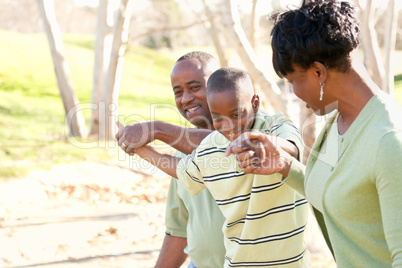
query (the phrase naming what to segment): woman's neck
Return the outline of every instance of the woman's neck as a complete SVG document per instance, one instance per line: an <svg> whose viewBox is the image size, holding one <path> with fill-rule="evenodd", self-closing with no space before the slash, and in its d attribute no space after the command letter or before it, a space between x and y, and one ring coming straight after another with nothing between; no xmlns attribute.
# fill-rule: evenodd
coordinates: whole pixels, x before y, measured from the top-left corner
<svg viewBox="0 0 402 268"><path fill-rule="evenodd" d="M370 78L363 74L359 73L356 69L352 69L351 71L346 74L340 74L344 77L339 77L340 81L343 81L342 86L339 87L338 96L338 109L340 113L338 120L338 130L340 135L343 135L349 128L360 113L369 100L374 96L378 88Z"/></svg>

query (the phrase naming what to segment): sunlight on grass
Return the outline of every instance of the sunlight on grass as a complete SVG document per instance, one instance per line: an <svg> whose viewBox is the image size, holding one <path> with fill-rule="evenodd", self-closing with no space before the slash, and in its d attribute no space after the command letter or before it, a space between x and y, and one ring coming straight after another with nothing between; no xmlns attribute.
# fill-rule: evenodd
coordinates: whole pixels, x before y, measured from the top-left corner
<svg viewBox="0 0 402 268"><path fill-rule="evenodd" d="M0 31L0 55L2 62L0 69L0 178L17 177L23 176L32 168L48 168L53 164L88 160L99 161L108 161L114 157L115 151L111 152L109 146L96 146L90 149L80 148L71 144L67 139L64 123L64 110L58 89L46 36L42 34L22 34ZM123 76L120 88L119 105L120 117L125 124L133 121L137 117L136 121L154 119L180 123L181 117L172 109L174 105L170 83L170 70L175 60L168 56L146 48L138 47L128 47L124 62ZM94 59L93 50L93 39L89 36L69 35L64 37L65 55L71 71L71 76L74 90L81 103L89 103L91 99L93 63ZM89 128L90 110L84 110L87 127ZM97 144L96 140L83 140L82 144L91 143ZM113 143L111 147L115 148Z"/></svg>

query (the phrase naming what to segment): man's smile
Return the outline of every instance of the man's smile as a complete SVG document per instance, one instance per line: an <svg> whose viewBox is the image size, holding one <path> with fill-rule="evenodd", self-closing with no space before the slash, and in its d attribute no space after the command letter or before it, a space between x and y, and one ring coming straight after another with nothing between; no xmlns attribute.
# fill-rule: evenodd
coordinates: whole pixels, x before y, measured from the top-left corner
<svg viewBox="0 0 402 268"><path fill-rule="evenodd" d="M199 105L195 106L189 108L185 108L185 112L188 117L194 116L192 115L197 111L198 111L201 106Z"/></svg>

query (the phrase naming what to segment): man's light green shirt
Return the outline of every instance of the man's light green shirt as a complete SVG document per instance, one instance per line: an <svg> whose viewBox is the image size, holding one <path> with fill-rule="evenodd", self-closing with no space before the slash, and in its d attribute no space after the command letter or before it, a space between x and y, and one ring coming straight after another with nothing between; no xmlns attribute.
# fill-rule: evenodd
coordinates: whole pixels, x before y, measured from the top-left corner
<svg viewBox="0 0 402 268"><path fill-rule="evenodd" d="M176 178L172 178L170 183L169 190L167 197L166 216L166 233L173 236L182 237L187 237L187 246L185 250L189 257L196 267L201 268L210 268L223 267L225 252L223 233L222 226L225 220L215 201L208 190L203 191L197 196L191 195ZM186 155L176 151L176 156L184 158Z"/></svg>

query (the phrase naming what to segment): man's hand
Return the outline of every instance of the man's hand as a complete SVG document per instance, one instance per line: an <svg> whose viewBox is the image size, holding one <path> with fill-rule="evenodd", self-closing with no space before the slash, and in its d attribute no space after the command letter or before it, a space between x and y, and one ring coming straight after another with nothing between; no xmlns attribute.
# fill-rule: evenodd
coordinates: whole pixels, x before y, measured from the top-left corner
<svg viewBox="0 0 402 268"><path fill-rule="evenodd" d="M292 159L292 157L277 144L277 137L270 136L260 132L246 132L230 143L226 150L226 155L235 154L240 167L244 169L244 173L249 173L271 175L269 174L280 173L285 177L287 177Z"/></svg>
<svg viewBox="0 0 402 268"><path fill-rule="evenodd" d="M126 152L127 154L132 155L135 153L135 149L145 145L153 141L155 136L152 133L152 121L145 122L141 122L125 126L118 121L116 123L117 127L118 125L119 130L115 137L118 143L122 150Z"/></svg>

